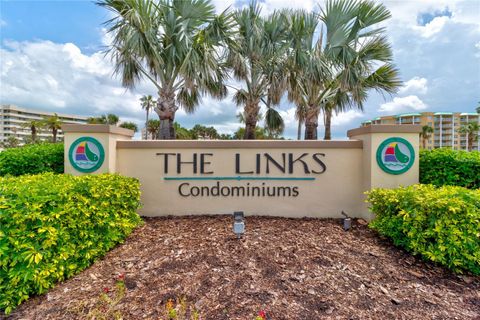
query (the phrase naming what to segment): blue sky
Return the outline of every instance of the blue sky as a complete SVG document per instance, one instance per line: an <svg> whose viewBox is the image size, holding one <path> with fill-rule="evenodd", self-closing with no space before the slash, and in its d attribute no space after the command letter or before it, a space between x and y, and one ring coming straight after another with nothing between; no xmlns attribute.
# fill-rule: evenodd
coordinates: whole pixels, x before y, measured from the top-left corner
<svg viewBox="0 0 480 320"><path fill-rule="evenodd" d="M1 9L1 18L6 24L2 29L1 35L2 40L9 39L19 41L26 41L49 40L56 43L61 43L74 42L85 54L90 54L101 49L102 23L109 18L106 11L100 8L91 1L6 1L2 0L0 5Z"/></svg>
<svg viewBox="0 0 480 320"><path fill-rule="evenodd" d="M146 82L139 84L135 90L129 91L122 88L118 79L112 77L112 67L110 61L104 57L102 50L109 40L102 23L109 18L110 14L90 1L10 1L0 0L0 103L65 113L93 115L109 112L119 114L124 121L136 121L141 126L144 116L137 100L144 94L156 94L153 86ZM383 1L392 13L392 19L386 24L388 36L392 44L395 62L400 70L404 85L396 95L384 97L372 92L363 112L352 110L335 117L333 123L334 137L343 138L347 129L358 126L362 121L382 115L416 111L455 111L472 112L480 99L480 1L472 0L461 1L423 0L419 1ZM233 132L239 125L234 116L239 111L229 98L219 101L205 97L201 106L193 116L180 111L176 119L184 126L191 127L196 123L216 126L220 132ZM290 7L311 10L318 8L318 1L308 0L262 0L263 12L267 14L278 8ZM286 137L294 137L296 129L293 106L285 101L278 107L286 120ZM242 6L245 2L214 0L218 11L230 5L234 8ZM318 134L323 135L323 127Z"/></svg>

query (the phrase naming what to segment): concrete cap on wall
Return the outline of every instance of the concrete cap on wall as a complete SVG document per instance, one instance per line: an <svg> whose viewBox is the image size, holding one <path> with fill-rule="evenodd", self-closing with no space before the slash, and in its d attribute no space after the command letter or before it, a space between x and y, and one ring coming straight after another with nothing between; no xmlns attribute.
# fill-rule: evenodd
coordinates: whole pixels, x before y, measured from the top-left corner
<svg viewBox="0 0 480 320"><path fill-rule="evenodd" d="M165 148L196 148L217 149L260 148L264 149L281 148L293 149L310 148L334 149L345 148L361 149L363 146L363 141L359 140L346 140L342 141L338 140L331 140L327 141L317 140L296 141L288 140L144 140L140 141L117 141L117 149Z"/></svg>
<svg viewBox="0 0 480 320"><path fill-rule="evenodd" d="M404 124L400 125L393 125L381 124L379 125L371 125L358 128L347 131L347 135L349 138L355 136L366 134L377 133L419 133L423 130L421 125Z"/></svg>
<svg viewBox="0 0 480 320"><path fill-rule="evenodd" d="M89 133L108 133L130 137L134 136L134 131L132 130L119 127L111 125L103 124L62 124L62 132Z"/></svg>

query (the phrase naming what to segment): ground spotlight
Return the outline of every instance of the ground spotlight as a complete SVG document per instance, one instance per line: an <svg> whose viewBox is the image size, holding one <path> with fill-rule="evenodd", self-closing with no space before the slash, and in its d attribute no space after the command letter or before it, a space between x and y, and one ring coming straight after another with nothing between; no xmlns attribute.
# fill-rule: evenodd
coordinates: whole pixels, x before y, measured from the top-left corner
<svg viewBox="0 0 480 320"><path fill-rule="evenodd" d="M345 231L347 231L351 228L351 224L352 220L351 219L348 215L348 214L343 211L341 213L345 218L343 220L343 227Z"/></svg>
<svg viewBox="0 0 480 320"><path fill-rule="evenodd" d="M242 234L243 235L245 231L245 229L244 212L240 211L236 211L238 212L234 212L233 232L237 235L237 238L241 238Z"/></svg>

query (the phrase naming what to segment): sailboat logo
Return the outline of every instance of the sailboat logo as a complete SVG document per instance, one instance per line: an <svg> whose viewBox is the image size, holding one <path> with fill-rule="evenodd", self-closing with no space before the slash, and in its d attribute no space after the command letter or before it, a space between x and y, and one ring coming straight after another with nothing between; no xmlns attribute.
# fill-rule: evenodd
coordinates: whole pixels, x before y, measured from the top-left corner
<svg viewBox="0 0 480 320"><path fill-rule="evenodd" d="M398 143L390 143L386 149L384 157L384 162L393 165L402 166L406 166L409 160L409 157L401 151Z"/></svg>
<svg viewBox="0 0 480 320"><path fill-rule="evenodd" d="M77 170L81 172L93 172L100 168L103 162L104 158L104 149L99 141L91 137L83 137L78 139L71 145L69 155L70 162L73 167Z"/></svg>
<svg viewBox="0 0 480 320"><path fill-rule="evenodd" d="M377 151L377 161L381 169L386 172L392 174L400 174L406 172L413 165L414 159L414 150L411 144L406 140L402 138L390 138L382 142Z"/></svg>

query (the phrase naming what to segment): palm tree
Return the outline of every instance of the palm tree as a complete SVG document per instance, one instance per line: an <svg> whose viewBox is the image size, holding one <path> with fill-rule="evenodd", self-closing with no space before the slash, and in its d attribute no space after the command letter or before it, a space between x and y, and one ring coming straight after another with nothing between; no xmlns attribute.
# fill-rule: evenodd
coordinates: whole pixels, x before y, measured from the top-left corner
<svg viewBox="0 0 480 320"><path fill-rule="evenodd" d="M174 123L174 124L176 136L176 139L187 140L192 140L192 132L189 130L183 127L177 122Z"/></svg>
<svg viewBox="0 0 480 320"><path fill-rule="evenodd" d="M295 118L297 121L298 122L297 127L297 140L301 140L301 135L303 126L305 123L306 113L306 109L302 106L298 105L295 112Z"/></svg>
<svg viewBox="0 0 480 320"><path fill-rule="evenodd" d="M98 117L88 117L87 120L87 124L106 124L107 122L106 116L104 115L102 115Z"/></svg>
<svg viewBox="0 0 480 320"><path fill-rule="evenodd" d="M471 122L467 124L462 126L459 130L459 132L467 136L467 149L468 151L472 151L473 147L473 143L478 140L478 134L480 130L480 128L479 124L474 122Z"/></svg>
<svg viewBox="0 0 480 320"><path fill-rule="evenodd" d="M283 75L287 44L285 32L287 27L283 17L277 12L265 19L261 17L261 9L255 3L251 3L248 7L235 12L235 20L238 25L238 34L235 46L230 48L230 53L228 59L229 66L232 68L234 77L244 83L244 88L237 88L233 99L238 106L242 106L245 119L245 128L244 139L255 139L255 133L261 102L268 108L265 116L266 126L274 130L283 125L283 121L278 113L273 107L279 104L286 85Z"/></svg>
<svg viewBox="0 0 480 320"><path fill-rule="evenodd" d="M120 124L119 127L131 130L135 132L138 132L138 127L136 123L132 122L124 122Z"/></svg>
<svg viewBox="0 0 480 320"><path fill-rule="evenodd" d="M109 113L109 114L106 115L106 124L111 125L117 126L115 125L117 125L119 121L119 117L117 115Z"/></svg>
<svg viewBox="0 0 480 320"><path fill-rule="evenodd" d="M480 114L480 100L477 104L476 111L476 113Z"/></svg>
<svg viewBox="0 0 480 320"><path fill-rule="evenodd" d="M100 117L91 117L87 118L87 123L90 124L100 124L117 125L119 121L119 116L115 114L109 113L109 114L98 116Z"/></svg>
<svg viewBox="0 0 480 320"><path fill-rule="evenodd" d="M157 138L159 134L160 122L159 120L150 119L147 124L146 131L151 134L151 139L153 140Z"/></svg>
<svg viewBox="0 0 480 320"><path fill-rule="evenodd" d="M57 138L58 130L61 129L62 122L59 118L57 114L56 113L52 116L46 117L43 122L45 127L50 130L51 130L52 134L52 142L56 144Z"/></svg>
<svg viewBox="0 0 480 320"><path fill-rule="evenodd" d="M289 25L288 34L289 43L288 56L286 64L286 72L288 99L296 104L297 108L295 113L295 117L298 121L297 134L297 140L301 140L301 134L302 128L306 121L308 108L306 106L307 101L303 98L307 96L304 89L313 89L317 88L319 84L313 76L313 72L322 70L323 63L317 63L309 65L314 61L312 55L320 51L314 49L316 45L314 39L314 35L318 25L318 20L315 14L300 10L283 10L282 14ZM301 87L301 82L302 76L307 78L306 68L311 67L310 73L311 79L309 86ZM314 122L310 120L309 125ZM322 31L319 36L322 37ZM320 39L317 43L321 43Z"/></svg>
<svg viewBox="0 0 480 320"><path fill-rule="evenodd" d="M225 48L234 46L230 42L234 27L233 17L227 10L216 16L215 8L209 0L127 0L123 1L113 0L99 0L99 5L113 12L114 17L106 22L110 27L108 31L114 38L108 51L115 65L115 73L120 74L124 87L131 88L144 78L155 85L159 97L154 108L160 119L160 139L175 139L174 122L176 112L180 106L188 113L193 113L203 94L207 93L216 98L224 98L228 92L224 83L227 73L223 63L228 52Z"/></svg>
<svg viewBox="0 0 480 320"><path fill-rule="evenodd" d="M390 13L384 5L369 1L341 0L328 0L325 8L318 17L323 24L317 41L313 41L313 35L316 25L312 18L312 14L301 12L295 13L301 17L292 18L290 37L292 44L293 52L290 56L299 57L289 63L290 72L295 76L289 75L289 99L294 102L298 108L304 108L305 124L305 139L316 139L319 114L323 111L325 130L324 140L331 140L331 119L334 112L342 112L354 107L362 110L369 89L374 89L380 92L394 93L401 84L398 78L398 70L391 64L392 58L392 51L382 28L375 26L390 17ZM306 32L295 32L303 28ZM305 51L303 55L298 52ZM298 43L304 44L294 46Z"/></svg>
<svg viewBox="0 0 480 320"><path fill-rule="evenodd" d="M31 137L32 143L35 143L37 139L37 134L39 130L43 127L43 122L38 120L29 120L23 124L22 123L22 127L29 128L31 132Z"/></svg>
<svg viewBox="0 0 480 320"><path fill-rule="evenodd" d="M433 128L427 125L425 125L422 127L422 131L420 134L422 141L423 149L426 149L426 142L431 136L434 131Z"/></svg>
<svg viewBox="0 0 480 320"><path fill-rule="evenodd" d="M154 101L152 96L150 95L145 95L140 99L141 103L141 107L146 111L146 120L145 125L147 128L147 124L149 120L149 113L152 109L154 105ZM147 136L148 134L147 130L145 130L145 140L147 140Z"/></svg>

